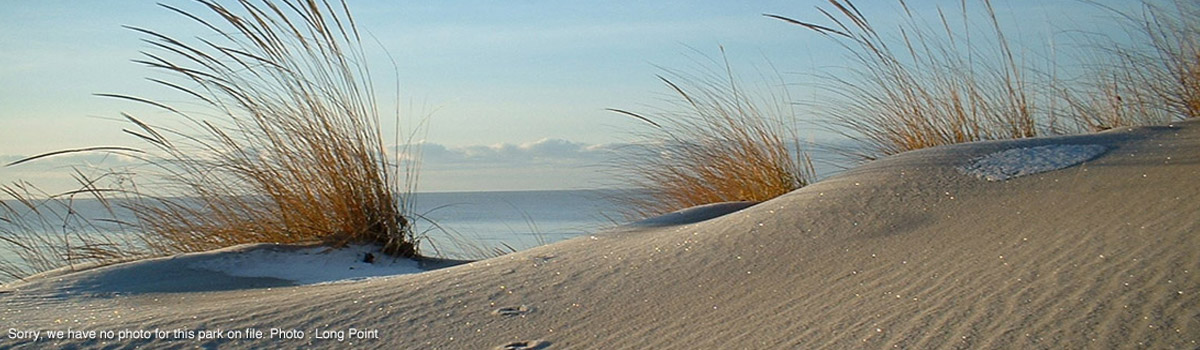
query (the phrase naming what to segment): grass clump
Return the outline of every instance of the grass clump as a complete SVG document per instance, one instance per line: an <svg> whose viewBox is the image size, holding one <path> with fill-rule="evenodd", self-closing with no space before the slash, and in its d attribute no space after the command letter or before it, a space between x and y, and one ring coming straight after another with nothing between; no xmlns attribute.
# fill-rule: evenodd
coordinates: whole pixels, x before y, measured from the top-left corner
<svg viewBox="0 0 1200 350"><path fill-rule="evenodd" d="M31 270L40 271L81 260L109 261L128 256L161 255L207 250L246 243L371 243L381 245L386 253L402 257L418 256L419 238L405 214L411 203L400 194L410 192L415 176L415 163L387 158L375 97L358 32L346 4L315 0L239 2L232 6L197 0L208 15L160 5L208 29L212 35L185 41L146 28L126 27L145 35L144 42L155 48L136 61L168 76L149 80L189 98L188 111L148 98L116 94L99 95L147 104L167 112L170 123L152 123L125 113L130 127L124 131L145 143L143 148L102 147L57 151L24 159L14 164L67 153L106 152L136 159L139 165L127 170L105 172L98 178L121 178L103 185L80 179L85 188L67 194L89 194L102 201L122 196L120 207L135 219L123 224L138 235L138 241L130 244L96 244L90 240L67 240L72 230L89 229L77 216L47 217L41 206L62 202L63 195L44 196L51 200L37 203L29 187L9 186L4 189L17 200L4 206L12 232L23 231L35 242L26 242L12 234L0 237L16 249ZM61 239L37 238L35 224L44 226L61 219L76 223L62 228ZM12 268L14 278L32 271Z"/></svg>
<svg viewBox="0 0 1200 350"><path fill-rule="evenodd" d="M130 206L153 251L164 253L199 251L243 243L266 242L292 243L319 241L330 243L365 242L382 244L388 253L408 257L416 255L417 243L396 195L402 191L399 164L388 161L373 89L361 47L361 37L345 4L324 1L238 2L237 9L201 0L212 16L211 20L167 5L161 5L213 31L215 40L196 38L193 44L148 29L128 27L146 35L145 42L159 49L136 61L175 77L174 81L154 79L157 83L192 97L207 109L206 114L186 112L152 100L126 95L105 95L158 106L185 121L188 131L155 127L135 117L125 115L134 127L126 131L151 145L145 154L133 155L145 160L154 173L153 190L132 188L141 199Z"/></svg>
<svg viewBox="0 0 1200 350"><path fill-rule="evenodd" d="M824 26L777 15L766 16L801 26L832 39L849 52L849 59L854 65L847 75L826 75L822 77L832 95L821 107L825 107L833 130L866 144L864 150L852 151L852 156L866 160L922 148L973 141L1033 137L1039 135L1051 121L1039 117L1037 103L1040 99L1034 81L1038 76L1021 64L1021 59L1014 54L1002 30L990 1L982 1L989 27L982 37L972 34L965 3L961 9L962 28L956 27L939 7L938 14L940 30L924 26L904 0L899 1L905 23L901 25L899 38L887 38L849 1L829 0L835 10L818 9L833 25Z"/></svg>
<svg viewBox="0 0 1200 350"><path fill-rule="evenodd" d="M618 196L616 202L624 204L630 217L650 217L698 205L730 201L765 201L806 185L813 180L812 164L807 155L798 149L799 143L795 128L796 116L786 92L757 94L744 88L726 61L722 72L713 72L700 76L691 76L675 73L657 77L672 91L671 107L651 114L642 114L620 109L610 110L638 119L649 128L634 134L641 140L625 150L615 167L624 187L637 189Z"/></svg>
<svg viewBox="0 0 1200 350"><path fill-rule="evenodd" d="M1141 1L1141 11L1134 13L1122 12L1112 8L1106 8L1117 16L1116 22L1122 24L1130 41L1123 42L1110 38L1102 38L1093 43L1096 54L1092 57L1102 57L1102 61L1098 60L1090 65L1082 88L1065 93L1081 128L1094 131L1126 126L1159 125L1183 119L1200 117L1200 4L1193 1L1176 0L1163 2Z"/></svg>

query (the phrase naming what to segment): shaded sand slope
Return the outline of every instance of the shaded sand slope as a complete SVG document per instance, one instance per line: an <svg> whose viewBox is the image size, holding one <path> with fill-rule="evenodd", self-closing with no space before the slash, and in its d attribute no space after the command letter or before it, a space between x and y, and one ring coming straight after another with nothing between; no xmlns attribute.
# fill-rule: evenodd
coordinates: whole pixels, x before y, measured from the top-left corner
<svg viewBox="0 0 1200 350"><path fill-rule="evenodd" d="M377 328L380 339L353 342L367 347L441 349L537 348L541 349L848 348L983 348L1200 348L1200 139L1200 124L1189 122L1173 126L1114 131L1096 135L959 145L912 152L878 161L776 199L695 224L627 228L456 267L419 274L342 284L190 293L111 294L72 288L70 283L33 283L0 297L6 306L0 324L20 329L48 328L119 329L298 328L309 333L304 340L128 340L117 344L162 347L343 347L337 340L313 339L312 329ZM1080 166L993 182L966 175L957 169L973 158L1008 149L1052 144L1101 144L1109 151ZM3 339L1 345L47 345L51 342ZM101 339L65 342L102 348Z"/></svg>

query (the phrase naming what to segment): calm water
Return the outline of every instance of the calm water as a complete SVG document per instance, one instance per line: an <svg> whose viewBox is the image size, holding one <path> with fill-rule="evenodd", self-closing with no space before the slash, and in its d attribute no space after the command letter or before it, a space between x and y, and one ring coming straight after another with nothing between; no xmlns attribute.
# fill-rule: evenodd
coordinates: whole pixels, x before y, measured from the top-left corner
<svg viewBox="0 0 1200 350"><path fill-rule="evenodd" d="M613 205L604 199L605 190L575 190L569 191L460 192L450 193L418 193L416 199L417 214L428 220L417 220L417 230L426 230L438 249L450 255L457 255L463 253L451 242L458 238L484 248L508 246L518 250L563 240L590 233L615 225L620 216Z"/></svg>
<svg viewBox="0 0 1200 350"><path fill-rule="evenodd" d="M447 193L419 193L415 195L416 229L430 238L421 245L427 255L437 252L451 258L470 258L473 250L499 248L521 250L547 243L551 243L594 232L615 225L614 221L607 218L618 218L615 207L603 198L609 192L601 190L570 190L562 191L455 192ZM108 217L102 206L94 201L81 200L72 204L72 208L85 217L96 218ZM116 213L119 219L130 220L128 213ZM0 257L10 258L9 252L0 250ZM465 246L455 242L466 242Z"/></svg>

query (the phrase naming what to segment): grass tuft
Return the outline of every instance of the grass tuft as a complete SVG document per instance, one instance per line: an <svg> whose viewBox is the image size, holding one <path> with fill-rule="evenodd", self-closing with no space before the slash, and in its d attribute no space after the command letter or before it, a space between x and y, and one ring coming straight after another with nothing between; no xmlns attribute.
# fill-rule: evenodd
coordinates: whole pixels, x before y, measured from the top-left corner
<svg viewBox="0 0 1200 350"><path fill-rule="evenodd" d="M1139 12L1127 13L1107 7L1117 18L1116 22L1124 26L1131 42L1123 43L1111 38L1103 38L1092 44L1098 52L1092 57L1103 57L1089 65L1088 76L1081 89L1064 93L1077 118L1077 123L1081 128L1095 131L1127 126L1159 125L1183 119L1200 117L1200 2L1176 0L1164 2L1143 1Z"/></svg>
<svg viewBox="0 0 1200 350"><path fill-rule="evenodd" d="M210 18L166 5L162 6L210 29L217 36L186 42L149 29L128 27L146 36L145 42L156 48L137 62L175 77L171 80L153 79L161 86L189 95L208 108L206 113L186 112L153 100L127 95L104 95L159 107L183 119L188 130L169 129L126 115L133 127L124 131L148 143L147 155L133 155L146 161L155 176L152 190L128 187L140 197L130 207L147 236L146 244L157 253L173 253L205 250L244 243L263 242L293 243L319 241L336 244L366 242L382 244L388 253L408 257L417 255L417 239L400 208L399 164L389 162L380 129L378 111L361 44L361 37L344 2L336 5L326 1L239 2L236 8L202 0Z"/></svg>
<svg viewBox="0 0 1200 350"><path fill-rule="evenodd" d="M983 34L973 34L965 3L961 8L962 28L954 26L947 16L954 15L938 9L938 30L925 26L903 0L899 1L905 22L899 27L899 38L886 38L850 1L830 0L833 10L819 9L820 13L834 24L825 26L769 14L765 16L797 25L832 39L848 51L851 67L848 75L824 75L825 86L834 96L825 103L832 130L864 143L866 147L849 152L851 156L866 160L922 148L973 141L1033 137L1039 134L1048 121L1039 122L1034 79L1038 77L1024 66L1014 53L1002 30L990 1L982 0L989 27Z"/></svg>
<svg viewBox="0 0 1200 350"><path fill-rule="evenodd" d="M698 205L729 201L765 201L806 185L813 180L812 164L806 153L799 151L795 126L796 116L786 92L757 95L743 88L726 60L722 71L713 71L701 76L691 76L675 73L657 77L672 91L672 107L652 114L643 114L620 109L609 110L640 120L648 128L634 134L640 141L625 149L614 167L623 187L635 189L617 196L614 200L624 205L630 218L650 217Z"/></svg>
<svg viewBox="0 0 1200 350"><path fill-rule="evenodd" d="M144 143L144 148L94 147L57 151L26 158L13 164L69 153L104 152L134 158L141 164L128 170L103 172L97 179L111 179L103 186L79 174L82 190L56 195L38 194L34 187L20 183L2 188L13 201L4 202L0 243L6 243L26 264L0 264L0 272L16 277L82 261L109 262L129 257L201 251L247 243L376 243L387 253L403 257L417 257L420 237L405 214L413 205L401 192L412 191L416 162L387 158L374 92L361 47L361 38L345 3L314 0L239 2L230 6L198 0L207 13L193 13L168 5L160 5L210 30L212 35L183 40L150 29L126 27L145 36L144 42L154 48L135 61L169 76L150 80L191 99L187 110L148 98L118 94L97 95L151 105L171 115L169 127L123 113L129 127L123 131ZM88 194L109 206L108 198L121 197L120 209L129 211L135 219L121 225L138 235L137 242L111 242L90 233L99 233L93 222L77 216L63 196ZM44 230L62 220L59 230ZM57 211L43 208L57 205Z"/></svg>

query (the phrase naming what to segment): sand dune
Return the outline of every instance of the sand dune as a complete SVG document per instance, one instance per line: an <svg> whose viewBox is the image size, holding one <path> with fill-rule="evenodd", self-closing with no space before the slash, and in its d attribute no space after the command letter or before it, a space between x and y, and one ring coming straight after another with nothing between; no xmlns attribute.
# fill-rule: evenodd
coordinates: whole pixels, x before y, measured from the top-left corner
<svg viewBox="0 0 1200 350"><path fill-rule="evenodd" d="M714 207L740 211L698 222L713 212L682 216L692 220L633 226L442 270L346 283L188 292L135 289L162 276L135 274L100 288L80 282L123 266L52 277L8 287L0 323L12 328L0 339L0 347L141 346L164 348L348 347L425 349L1200 348L1200 124L1117 130L1094 135L940 146L877 161L778 198L742 209L735 205ZM992 181L962 171L971 161L1008 150L1052 145L1097 145L1104 149L1103 155L1061 169L1016 174L1006 180ZM12 339L30 330L164 330L150 339ZM262 339L198 339L218 328L227 335L250 337L262 330ZM194 285L210 277L183 273L168 276L172 282ZM304 331L303 339L271 339L271 329Z"/></svg>

